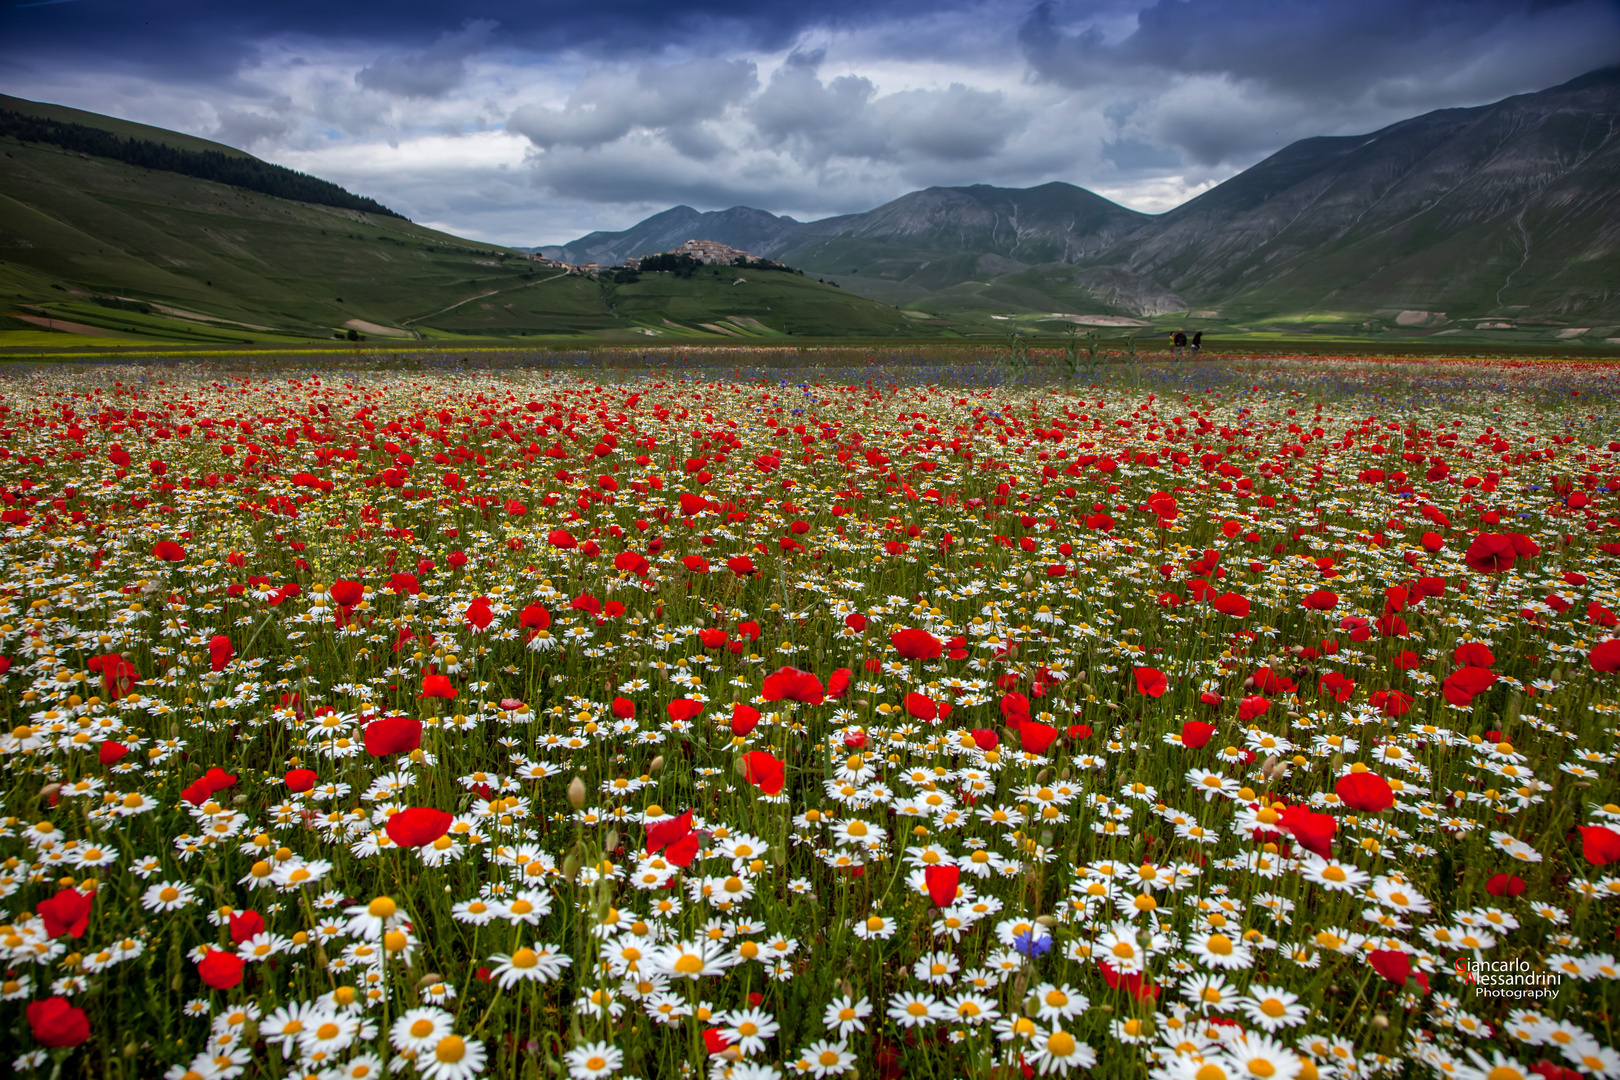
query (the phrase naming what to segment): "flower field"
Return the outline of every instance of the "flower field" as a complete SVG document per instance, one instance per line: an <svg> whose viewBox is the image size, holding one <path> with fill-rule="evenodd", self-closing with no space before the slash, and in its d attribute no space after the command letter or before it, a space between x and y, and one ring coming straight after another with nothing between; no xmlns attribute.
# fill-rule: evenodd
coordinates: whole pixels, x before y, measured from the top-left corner
<svg viewBox="0 0 1620 1080"><path fill-rule="evenodd" d="M1620 423L1613 366L1405 364L1294 359L1068 385L1006 387L824 376L797 383L705 376L702 366L606 377L558 370L212 372L181 366L22 370L0 377L0 697L10 717L0 738L0 1039L17 1076L198 1079L414 1077L1144 1077L1160 1080L1319 1080L1380 1075L1490 1080L1620 1079L1620 768Z"/></svg>

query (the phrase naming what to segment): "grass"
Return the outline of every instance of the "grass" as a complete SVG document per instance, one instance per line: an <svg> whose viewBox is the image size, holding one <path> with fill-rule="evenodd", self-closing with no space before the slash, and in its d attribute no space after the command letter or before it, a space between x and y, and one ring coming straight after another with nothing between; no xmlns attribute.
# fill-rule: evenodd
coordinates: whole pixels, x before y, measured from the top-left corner
<svg viewBox="0 0 1620 1080"><path fill-rule="evenodd" d="M799 276L708 270L689 280L649 274L637 285L616 286L542 267L518 253L437 232L401 220L275 199L213 183L65 152L57 148L0 139L0 315L9 309L103 327L111 337L142 336L154 341L251 344L327 339L347 332L351 319L396 329L427 340L497 340L531 337L620 339L795 335L876 335L892 331L906 321L893 309ZM94 305L97 295L175 308L145 315ZM10 338L10 347L35 345L31 337ZM731 315L754 323L724 323Z"/></svg>

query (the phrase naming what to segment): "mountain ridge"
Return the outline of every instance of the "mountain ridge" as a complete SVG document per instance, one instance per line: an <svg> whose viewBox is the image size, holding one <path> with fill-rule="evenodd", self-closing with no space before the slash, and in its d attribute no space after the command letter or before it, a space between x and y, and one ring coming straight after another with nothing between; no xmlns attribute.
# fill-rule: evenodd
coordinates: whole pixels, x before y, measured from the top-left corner
<svg viewBox="0 0 1620 1080"><path fill-rule="evenodd" d="M1019 289L1028 309L1031 285L1054 304L1087 303L1109 312L1146 316L1195 307L1226 307L1248 319L1323 308L1363 313L1371 328L1386 309L1432 309L1448 319L1566 315L1620 321L1620 277L1620 64L1595 70L1554 87L1482 105L1430 111L1364 134L1301 139L1162 215L1143 215L1062 180L1026 189L977 186L922 188L864 212L801 222L747 206L706 213L679 206L617 233L597 232L555 249L564 257L589 252L598 263L647 252L633 249L647 241L713 239L826 276L861 294L913 307L955 303L974 291L975 303L996 305L995 288Z"/></svg>

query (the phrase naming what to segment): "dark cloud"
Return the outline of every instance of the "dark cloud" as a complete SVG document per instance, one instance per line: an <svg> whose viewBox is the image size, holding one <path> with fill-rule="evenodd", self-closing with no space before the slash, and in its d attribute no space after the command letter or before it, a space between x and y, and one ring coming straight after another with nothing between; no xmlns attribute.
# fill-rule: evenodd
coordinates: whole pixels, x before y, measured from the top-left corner
<svg viewBox="0 0 1620 1080"><path fill-rule="evenodd" d="M236 70L267 39L278 36L316 41L366 43L392 57L413 54L470 18L500 23L502 44L545 54L569 50L600 57L653 56L674 45L715 54L743 49L784 50L808 27L855 28L936 10L982 6L973 0L819 0L811 5L794 0L614 0L608 3L579 3L574 0L485 0L473 5L432 0L330 2L326 0L204 4L191 0L83 0L34 8L0 7L0 58L38 67L71 58L119 71L143 71L208 83ZM390 63L379 74L403 74Z"/></svg>
<svg viewBox="0 0 1620 1080"><path fill-rule="evenodd" d="M197 0L82 0L36 8L0 7L0 89L214 137L350 185L439 223L494 239L541 230L555 238L628 222L678 201L713 209L740 203L798 215L861 210L927 184L1077 182L1143 209L1164 209L1303 136L1365 132L1435 108L1479 104L1555 84L1620 58L1620 0L1046 0L622 0L582 4L572 0L208 2Z"/></svg>
<svg viewBox="0 0 1620 1080"><path fill-rule="evenodd" d="M1025 119L1024 110L1009 104L1001 92L977 90L956 82L944 90L906 90L880 96L875 85L863 76L843 75L824 83L817 72L824 56L820 52L791 54L745 113L758 135L769 145L785 148L802 161L816 166L836 157L889 161L916 158L944 161L971 161L989 157L1002 147Z"/></svg>
<svg viewBox="0 0 1620 1080"><path fill-rule="evenodd" d="M647 65L630 74L608 69L585 76L560 110L531 105L515 109L506 122L507 129L528 138L535 146L546 150L560 146L591 148L612 142L638 129L670 130L676 139L708 149L692 156L711 156L716 150L712 141L694 130L695 126L718 117L752 93L758 85L755 66L752 62L700 59L673 65Z"/></svg>
<svg viewBox="0 0 1620 1080"><path fill-rule="evenodd" d="M469 20L459 31L445 33L429 48L421 52L408 54L394 53L385 54L356 74L355 83L366 88L400 95L409 98L441 98L461 85L466 76L466 60L483 49L499 24L491 19Z"/></svg>
<svg viewBox="0 0 1620 1080"><path fill-rule="evenodd" d="M1441 0L1435 3L1406 0L1157 0L1138 11L1134 31L1113 42L1089 18L1090 7L1073 8L1042 0L1021 25L1019 39L1033 67L1042 77L1078 86L1127 71L1220 75L1311 98L1364 92L1389 79L1435 84L1500 49L1504 59L1494 77L1506 87L1528 80L1537 88L1571 75L1569 61L1596 66L1604 54L1616 59L1620 9L1610 0ZM1531 46L1536 37L1554 37L1566 43L1561 64ZM1588 26L1588 34L1571 34L1575 25Z"/></svg>
<svg viewBox="0 0 1620 1080"><path fill-rule="evenodd" d="M1145 99L1122 132L1180 148L1202 165L1245 160L1303 135L1334 133L1440 107L1479 104L1520 92L1543 88L1620 59L1620 7L1611 0L1355 0L1157 0L1141 8L1125 33L1111 32L1093 5L1077 6L1042 0L1019 25L1018 41L1037 79L1086 92L1108 85L1129 87Z"/></svg>

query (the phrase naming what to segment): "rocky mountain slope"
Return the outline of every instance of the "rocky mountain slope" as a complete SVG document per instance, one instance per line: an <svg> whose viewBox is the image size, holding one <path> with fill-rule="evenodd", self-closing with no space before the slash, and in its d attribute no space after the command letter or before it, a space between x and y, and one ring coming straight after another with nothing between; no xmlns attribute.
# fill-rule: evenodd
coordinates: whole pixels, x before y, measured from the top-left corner
<svg viewBox="0 0 1620 1080"><path fill-rule="evenodd" d="M1597 71L1550 90L1510 98L1492 105L1432 112L1364 136L1308 139L1295 143L1224 183L1146 224L1093 262L1148 277L1202 305L1229 304L1257 313L1310 309L1421 309L1461 316L1567 315L1612 318L1620 314L1620 66Z"/></svg>

